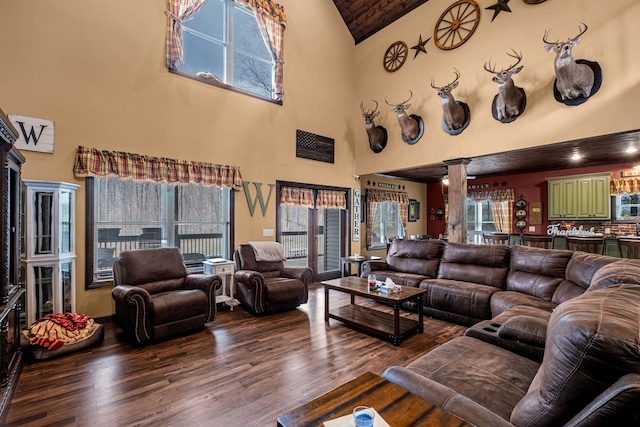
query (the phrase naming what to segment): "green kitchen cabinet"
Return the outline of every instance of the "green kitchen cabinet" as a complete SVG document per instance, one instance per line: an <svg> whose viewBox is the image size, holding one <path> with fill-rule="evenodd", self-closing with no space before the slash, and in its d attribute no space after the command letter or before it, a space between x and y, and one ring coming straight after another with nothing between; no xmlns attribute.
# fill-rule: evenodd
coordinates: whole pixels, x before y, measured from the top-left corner
<svg viewBox="0 0 640 427"><path fill-rule="evenodd" d="M603 220L611 218L610 190L610 172L603 173L547 178L548 184L548 219L553 220Z"/></svg>

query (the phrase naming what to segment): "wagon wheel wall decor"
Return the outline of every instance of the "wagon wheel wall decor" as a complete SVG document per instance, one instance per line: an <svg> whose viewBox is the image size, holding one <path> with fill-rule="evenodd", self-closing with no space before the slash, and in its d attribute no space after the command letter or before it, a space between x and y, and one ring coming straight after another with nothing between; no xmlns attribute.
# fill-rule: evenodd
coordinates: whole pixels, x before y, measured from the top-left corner
<svg viewBox="0 0 640 427"><path fill-rule="evenodd" d="M402 41L397 41L391 44L385 53L383 63L384 68L388 72L394 72L398 70L404 63L407 57L408 53L408 49L406 43Z"/></svg>
<svg viewBox="0 0 640 427"><path fill-rule="evenodd" d="M434 40L437 47L443 50L451 50L460 46L468 40L477 28L480 17L480 8L476 2L472 0L461 0L454 3L442 13L436 24L434 31Z"/></svg>

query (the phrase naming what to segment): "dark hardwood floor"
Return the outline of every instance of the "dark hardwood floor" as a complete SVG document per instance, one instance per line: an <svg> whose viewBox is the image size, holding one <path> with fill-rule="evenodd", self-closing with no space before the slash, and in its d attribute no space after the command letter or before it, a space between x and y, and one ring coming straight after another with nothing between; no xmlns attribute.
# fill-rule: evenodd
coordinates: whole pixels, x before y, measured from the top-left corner
<svg viewBox="0 0 640 427"><path fill-rule="evenodd" d="M105 324L105 342L84 351L37 363L26 362L6 419L8 426L247 426L274 426L278 416L368 371L379 375L391 365L405 365L430 349L463 333L466 328L425 317L425 332L409 338L397 347L392 344L347 328L337 321L324 322L324 288L318 284L312 284L308 303L295 310L263 317L254 317L237 306L233 311L222 308L212 324L192 334L136 348L124 341L121 330L113 323ZM331 307L349 303L348 296L331 291ZM358 303L373 304L378 309L389 311L385 306L359 299ZM403 316L418 316L414 313L403 312Z"/></svg>

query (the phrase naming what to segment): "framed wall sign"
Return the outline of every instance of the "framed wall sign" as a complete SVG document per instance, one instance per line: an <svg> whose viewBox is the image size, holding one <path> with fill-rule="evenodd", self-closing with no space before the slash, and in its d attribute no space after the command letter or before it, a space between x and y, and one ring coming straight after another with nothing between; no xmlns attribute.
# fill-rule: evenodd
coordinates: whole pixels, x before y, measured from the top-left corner
<svg viewBox="0 0 640 427"><path fill-rule="evenodd" d="M419 216L418 211L418 203L417 201L413 199L409 199L408 214L408 221L411 222L416 222Z"/></svg>

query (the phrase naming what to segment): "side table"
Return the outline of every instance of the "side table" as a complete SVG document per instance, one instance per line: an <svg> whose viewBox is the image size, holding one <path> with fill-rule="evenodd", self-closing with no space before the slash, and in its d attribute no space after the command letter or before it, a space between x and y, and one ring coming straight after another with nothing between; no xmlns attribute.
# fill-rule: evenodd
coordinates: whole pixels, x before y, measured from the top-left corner
<svg viewBox="0 0 640 427"><path fill-rule="evenodd" d="M347 257L341 257L341 277L350 276L345 271L345 267L351 264L355 264L357 269L357 276L360 277L362 264L363 262L373 260L381 260L381 257L375 256L357 256L359 257L353 256Z"/></svg>
<svg viewBox="0 0 640 427"><path fill-rule="evenodd" d="M230 260L222 259L219 260L216 259L212 260L207 260L203 261L204 270L204 274L217 275L221 277L222 281L222 286L221 295L216 295L216 303L225 303L229 306L231 311L233 311L233 306L239 303L234 297L235 284L233 278L235 270L235 262ZM228 289L227 286L227 281L228 283Z"/></svg>

